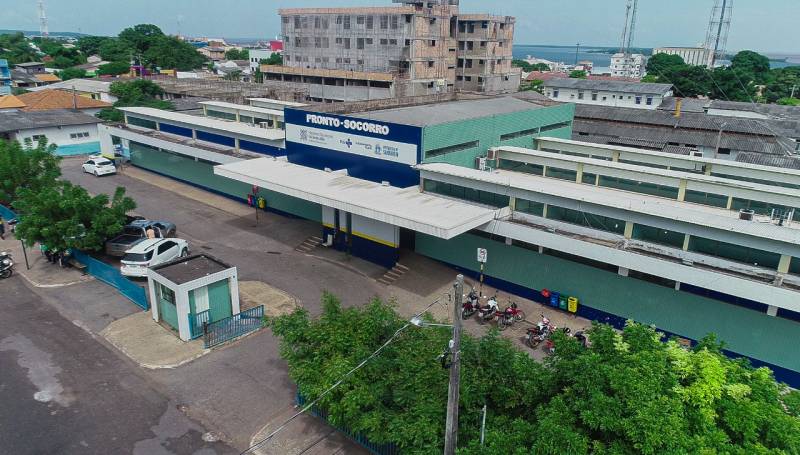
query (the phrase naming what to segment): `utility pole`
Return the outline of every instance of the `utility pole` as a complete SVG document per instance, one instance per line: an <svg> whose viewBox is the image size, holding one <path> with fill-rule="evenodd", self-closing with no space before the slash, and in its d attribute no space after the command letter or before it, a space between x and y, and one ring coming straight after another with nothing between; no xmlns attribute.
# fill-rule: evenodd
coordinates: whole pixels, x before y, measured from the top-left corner
<svg viewBox="0 0 800 455"><path fill-rule="evenodd" d="M577 66L578 62L578 57L580 45L580 43L577 43L576 45L575 62L575 66Z"/></svg>
<svg viewBox="0 0 800 455"><path fill-rule="evenodd" d="M445 438L444 455L455 455L457 446L459 399L460 371L460 348L461 326L461 317L460 313L462 302L464 279L463 274L458 274L454 286L454 291L455 297L453 305L453 337L450 348L452 355L452 363L450 367L450 371Z"/></svg>

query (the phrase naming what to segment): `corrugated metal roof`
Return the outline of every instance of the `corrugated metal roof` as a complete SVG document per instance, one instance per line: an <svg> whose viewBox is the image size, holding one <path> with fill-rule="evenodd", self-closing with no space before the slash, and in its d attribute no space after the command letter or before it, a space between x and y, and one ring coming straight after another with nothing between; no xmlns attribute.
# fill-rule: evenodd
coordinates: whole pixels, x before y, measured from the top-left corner
<svg viewBox="0 0 800 455"><path fill-rule="evenodd" d="M56 110L44 111L24 112L16 110L11 110L7 111L0 111L0 132L11 132L22 130L60 126L91 124L101 123L103 121L96 117L80 112L69 110Z"/></svg>
<svg viewBox="0 0 800 455"><path fill-rule="evenodd" d="M671 84L633 82L605 80L582 79L572 78L553 78L544 82L544 86L548 87L600 91L645 94L663 95L673 89Z"/></svg>
<svg viewBox="0 0 800 455"><path fill-rule="evenodd" d="M746 102L741 102L718 100L712 100L709 107L713 109L754 112L766 115L776 119L789 119L800 120L800 106L788 106L773 104L766 104Z"/></svg>
<svg viewBox="0 0 800 455"><path fill-rule="evenodd" d="M781 156L767 155L756 153L739 153L736 158L737 162L767 166L770 166L800 170L800 157L793 157Z"/></svg>
<svg viewBox="0 0 800 455"><path fill-rule="evenodd" d="M673 114L675 112L677 101L681 99L681 113L704 113L710 101L706 99L671 97L665 97L657 109L669 111Z"/></svg>

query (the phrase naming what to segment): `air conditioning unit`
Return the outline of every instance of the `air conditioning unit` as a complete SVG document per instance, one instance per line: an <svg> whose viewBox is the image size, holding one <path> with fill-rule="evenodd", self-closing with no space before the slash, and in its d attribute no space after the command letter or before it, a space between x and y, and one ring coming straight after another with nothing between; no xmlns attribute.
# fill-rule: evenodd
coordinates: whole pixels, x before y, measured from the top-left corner
<svg viewBox="0 0 800 455"><path fill-rule="evenodd" d="M476 157L475 161L475 165L476 169L483 171L487 170L486 169L487 159L486 157Z"/></svg>
<svg viewBox="0 0 800 455"><path fill-rule="evenodd" d="M698 150L691 150L690 152L690 156L702 158L703 156L703 152Z"/></svg>
<svg viewBox="0 0 800 455"><path fill-rule="evenodd" d="M498 150L495 148L491 148L488 150L488 154L486 158L489 160L497 160L498 158Z"/></svg>
<svg viewBox="0 0 800 455"><path fill-rule="evenodd" d="M259 122L259 124L258 124L260 128L269 129L271 129L272 128L269 123L271 122Z"/></svg>

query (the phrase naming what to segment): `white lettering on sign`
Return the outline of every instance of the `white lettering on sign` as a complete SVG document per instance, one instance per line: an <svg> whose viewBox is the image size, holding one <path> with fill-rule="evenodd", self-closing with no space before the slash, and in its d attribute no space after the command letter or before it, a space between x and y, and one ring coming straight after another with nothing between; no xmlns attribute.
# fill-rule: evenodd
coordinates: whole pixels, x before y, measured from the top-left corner
<svg viewBox="0 0 800 455"><path fill-rule="evenodd" d="M375 138L347 132L322 129L293 124L286 124L286 141L348 153L410 165L417 165L417 154L418 148L417 144L392 141L385 139Z"/></svg>
<svg viewBox="0 0 800 455"><path fill-rule="evenodd" d="M488 254L487 250L484 248L477 248L477 261L480 263L485 263L487 262Z"/></svg>
<svg viewBox="0 0 800 455"><path fill-rule="evenodd" d="M387 125L383 125L375 123L357 120L353 120L347 119L342 122L339 118L319 115L315 114L306 114L306 123L307 123L338 128L342 127L357 131L369 132L374 134L389 135L390 129Z"/></svg>

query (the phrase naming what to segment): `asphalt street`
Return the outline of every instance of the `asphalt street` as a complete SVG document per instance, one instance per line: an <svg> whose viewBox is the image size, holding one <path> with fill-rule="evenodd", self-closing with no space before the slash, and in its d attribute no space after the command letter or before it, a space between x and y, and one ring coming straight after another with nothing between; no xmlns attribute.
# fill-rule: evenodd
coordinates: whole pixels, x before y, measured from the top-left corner
<svg viewBox="0 0 800 455"><path fill-rule="evenodd" d="M17 454L195 454L202 455L238 453L222 442L206 442L203 437L207 430L186 415L182 407L136 366L123 359L95 337L65 317L31 290L19 276L0 281L0 307L3 313L0 326L0 453Z"/></svg>

